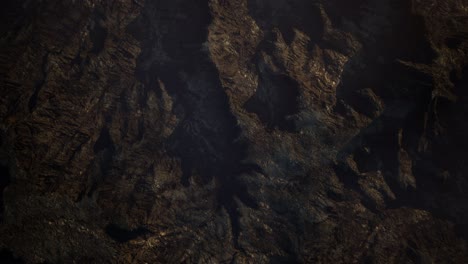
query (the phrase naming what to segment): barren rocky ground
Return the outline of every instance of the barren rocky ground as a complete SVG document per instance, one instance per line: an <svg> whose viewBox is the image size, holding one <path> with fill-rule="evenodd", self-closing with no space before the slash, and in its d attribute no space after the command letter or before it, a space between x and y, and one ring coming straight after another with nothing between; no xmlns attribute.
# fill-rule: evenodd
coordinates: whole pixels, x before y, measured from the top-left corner
<svg viewBox="0 0 468 264"><path fill-rule="evenodd" d="M464 0L201 0L5 0L0 9L0 263L468 263L468 2Z"/></svg>

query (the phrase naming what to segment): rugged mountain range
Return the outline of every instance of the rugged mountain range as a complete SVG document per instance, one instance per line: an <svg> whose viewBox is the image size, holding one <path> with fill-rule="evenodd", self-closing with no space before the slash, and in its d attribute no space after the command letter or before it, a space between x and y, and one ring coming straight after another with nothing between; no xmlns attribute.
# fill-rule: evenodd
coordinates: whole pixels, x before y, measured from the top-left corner
<svg viewBox="0 0 468 264"><path fill-rule="evenodd" d="M2 3L0 22L0 263L468 263L468 1L462 0L86 0L7 0Z"/></svg>

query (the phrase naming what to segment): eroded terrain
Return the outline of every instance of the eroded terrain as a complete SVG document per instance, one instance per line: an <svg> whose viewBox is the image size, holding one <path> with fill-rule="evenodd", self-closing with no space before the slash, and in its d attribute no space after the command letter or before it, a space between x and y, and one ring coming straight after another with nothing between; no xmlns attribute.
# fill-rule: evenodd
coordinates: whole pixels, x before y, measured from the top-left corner
<svg viewBox="0 0 468 264"><path fill-rule="evenodd" d="M338 263L465 263L468 259L468 164L468 2L461 0L328 0L155 0L17 1L2 3L0 53L0 262L24 263Z"/></svg>

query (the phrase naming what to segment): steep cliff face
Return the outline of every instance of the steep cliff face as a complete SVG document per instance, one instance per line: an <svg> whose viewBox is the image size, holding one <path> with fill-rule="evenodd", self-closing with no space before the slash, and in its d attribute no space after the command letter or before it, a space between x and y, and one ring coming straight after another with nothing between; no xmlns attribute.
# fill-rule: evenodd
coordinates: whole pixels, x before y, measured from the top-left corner
<svg viewBox="0 0 468 264"><path fill-rule="evenodd" d="M20 263L183 263L462 263L468 261L468 136L468 3L460 0L361 0L357 1L207 0L139 1L135 0L37 1L15 0L2 4L0 50L0 262Z"/></svg>

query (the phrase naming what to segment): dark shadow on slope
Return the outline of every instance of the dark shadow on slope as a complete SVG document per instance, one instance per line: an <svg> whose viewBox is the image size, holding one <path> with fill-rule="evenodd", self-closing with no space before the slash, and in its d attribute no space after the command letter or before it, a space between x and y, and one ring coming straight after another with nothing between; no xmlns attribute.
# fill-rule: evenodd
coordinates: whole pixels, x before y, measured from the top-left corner
<svg viewBox="0 0 468 264"><path fill-rule="evenodd" d="M410 187L403 187L398 178L399 172L399 148L398 135L399 131L404 125L405 119L410 113L415 111L414 106L411 102L400 102L400 103L390 106L377 118L367 127L362 129L337 155L338 164L335 168L336 173L347 189L356 190L362 197L361 202L370 210L377 213L379 209L373 200L368 197L358 184L358 181L361 176L354 172L345 162L348 157L352 156L359 172L364 173L380 171L383 175L385 182L396 196L396 200L389 199L391 197L384 196L387 206L394 204L406 203L406 206L410 206L418 200L413 199L415 190ZM398 109L400 113L397 116Z"/></svg>
<svg viewBox="0 0 468 264"><path fill-rule="evenodd" d="M87 197L92 197L95 192L98 188L100 184L105 178L109 176L109 171L111 170L114 158L116 147L107 127L108 126L104 126L101 130L98 138L93 146L93 151L95 155L93 169L88 180L91 184L88 190L84 190L78 195L77 201L80 201L83 197L86 192Z"/></svg>
<svg viewBox="0 0 468 264"><path fill-rule="evenodd" d="M164 145L171 155L180 159L183 175L180 183L188 187L192 180L202 185L214 180L219 188L217 194L219 209L225 208L229 215L232 226L235 247L240 233L239 219L241 217L235 197L248 206L256 208L257 204L254 198L249 195L247 188L238 177L241 173L248 173L252 170L261 171L258 167L244 166L241 161L245 158L247 145L235 140L241 135L236 119L230 111L228 99L219 80L219 74L204 47L211 18L207 1L195 0L197 1L181 0L179 1L147 1L143 13L128 28L142 43L142 51L138 60L137 75L148 89L158 89L157 79L161 80L174 103L173 110L180 122ZM163 57L158 57L161 53L165 53Z"/></svg>
<svg viewBox="0 0 468 264"><path fill-rule="evenodd" d="M429 211L436 217L454 222L461 236L467 237L467 205L468 197L465 191L468 187L466 159L468 146L467 138L468 130L465 120L468 113L467 106L467 71L452 75L458 100L454 102L441 96L433 97L434 81L430 75L402 64L397 60L426 64L430 64L436 56L429 43L423 18L411 13L411 4L407 1L391 1L392 9L389 15L390 30L380 32L380 37L374 42L364 43L364 51L350 60L344 69L342 81L337 89L337 99L336 113L348 117L345 105L363 114L367 114L372 107L369 102L360 100L358 91L370 87L386 106L384 112L348 144L340 153L341 159L352 154L361 172L381 170L387 183L397 198L392 201L386 201L387 208L411 207ZM402 130L401 146L408 154L412 161L412 172L416 180L416 188L404 187L398 178L398 153L399 149L398 134ZM348 188L360 191L357 181L359 176L341 168L336 172ZM448 39L447 45L456 48L460 45L456 39ZM374 47L388 47L384 51Z"/></svg>
<svg viewBox="0 0 468 264"><path fill-rule="evenodd" d="M98 54L99 53L104 49L105 41L107 37L108 33L108 30L102 25L105 19L105 18L104 14L96 10L95 10L93 14L93 18L92 22L89 27L89 35L93 44L93 45L90 51L92 53Z"/></svg>
<svg viewBox="0 0 468 264"><path fill-rule="evenodd" d="M378 117L343 149L339 156L353 155L361 172L381 170L386 181L397 196L397 200L403 199L409 203L406 190L402 189L397 179L398 169L398 131L403 128L404 146L409 152L416 152L418 141L423 132L424 115L430 103L433 81L430 76L401 64L398 60L421 63L429 63L435 58L435 54L430 45L425 35L425 28L422 18L411 13L411 4L404 1L391 1L391 8L380 16L388 18L389 26L385 27L379 32L370 32L377 35L375 40L361 39L364 48L348 62L344 69L341 82L337 88L337 104L335 108L336 113L350 118L349 108L373 118L376 111L375 102L370 98L362 97L362 91L370 88L383 102L385 108L382 114ZM359 15L362 10L357 9L344 18L358 25L365 23Z"/></svg>
<svg viewBox="0 0 468 264"><path fill-rule="evenodd" d="M105 231L107 235L108 235L114 240L120 243L124 243L137 238L145 235L151 233L149 230L143 227L139 227L135 229L128 230L120 227L114 224L110 224L106 226Z"/></svg>
<svg viewBox="0 0 468 264"><path fill-rule="evenodd" d="M421 158L415 162L413 171L421 188L419 195L423 198L421 206L441 217L451 219L456 225L460 235L468 240L468 195L467 191L468 187L468 125L465 120L468 115L468 65L459 73L452 73L452 81L454 85L453 93L456 97L455 101L439 96L432 101L426 133L427 141L431 143L421 154Z"/></svg>
<svg viewBox="0 0 468 264"><path fill-rule="evenodd" d="M22 259L14 256L13 252L7 249L1 249L0 252L0 263L5 264L20 264L25 263Z"/></svg>
<svg viewBox="0 0 468 264"><path fill-rule="evenodd" d="M34 91L32 95L29 100L28 104L29 112L32 113L37 106L39 94L45 84L47 76L47 67L48 57L49 53L47 53L43 56L42 60L41 69L41 77L36 83L34 87Z"/></svg>
<svg viewBox="0 0 468 264"><path fill-rule="evenodd" d="M100 134L99 138L98 138L93 147L93 150L95 154L96 154L103 150L108 149L112 151L116 150L115 149L115 147L111 137L109 133L109 131L107 127L103 127L100 133Z"/></svg>
<svg viewBox="0 0 468 264"><path fill-rule="evenodd" d="M0 222L4 221L3 220L4 214L4 207L3 192L6 187L11 183L9 167L0 164Z"/></svg>
<svg viewBox="0 0 468 264"><path fill-rule="evenodd" d="M18 34L22 27L32 20L35 12L39 9L37 1L17 0L6 0L2 2L2 7L0 10L0 32L2 32L2 38L11 40L17 38ZM8 43L8 41L4 41L3 43ZM4 48L3 45L0 48Z"/></svg>
<svg viewBox="0 0 468 264"><path fill-rule="evenodd" d="M343 102L359 112L368 115L369 109L372 109L372 102L363 100L360 91L369 88L387 104L396 101L412 101L419 105L424 103L427 107L427 93L432 87L432 78L428 75L402 65L398 60L417 63L429 64L435 59L436 55L427 38L423 18L411 13L411 4L407 1L392 1L393 9L379 15L388 17L388 25L378 32L368 32L376 35L375 40L370 40L363 37L361 40L363 45L362 51L353 57L346 65L342 75L342 79L337 89L337 102ZM355 24L369 23L356 18ZM341 103L337 103L337 110L342 114L340 110Z"/></svg>
<svg viewBox="0 0 468 264"><path fill-rule="evenodd" d="M278 128L282 130L291 131L295 129L293 120L288 120L288 116L298 113L298 102L299 90L297 82L285 75L276 74L266 69L264 71L260 71L260 76L257 91L245 104L245 109L256 114L265 126L269 129Z"/></svg>
<svg viewBox="0 0 468 264"><path fill-rule="evenodd" d="M287 263L291 264L302 263L294 256L271 256L269 260L269 264L278 264Z"/></svg>
<svg viewBox="0 0 468 264"><path fill-rule="evenodd" d="M287 44L290 44L293 40L295 36L294 29L304 32L311 39L311 43L315 43L321 40L323 36L325 28L325 23L318 3L314 1L296 1L278 0L274 1L266 0L248 0L248 6L249 14L256 22L262 30L268 34L272 30L276 27L280 31L282 36Z"/></svg>

